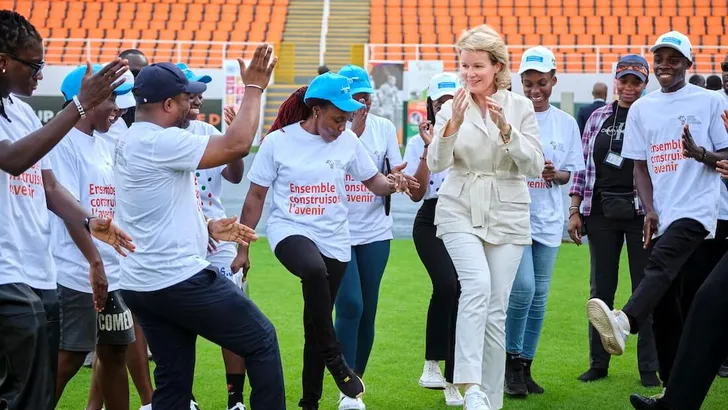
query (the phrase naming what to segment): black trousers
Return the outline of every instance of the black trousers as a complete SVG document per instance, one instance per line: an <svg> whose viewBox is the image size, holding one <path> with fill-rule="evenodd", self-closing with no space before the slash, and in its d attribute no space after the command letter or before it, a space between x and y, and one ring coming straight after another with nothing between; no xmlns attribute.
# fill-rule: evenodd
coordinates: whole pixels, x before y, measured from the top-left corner
<svg viewBox="0 0 728 410"><path fill-rule="evenodd" d="M612 310L615 294L618 286L620 257L623 245L626 241L632 290L634 292L643 278L648 254L644 248L642 238L644 217L638 216L631 220L617 220L608 218L602 214L586 216L586 223L588 227L588 241L590 253L590 284L591 288L590 297L602 299ZM652 319L649 315L640 329L638 343L638 367L640 372L654 372L658 370L658 361L652 329ZM590 368L601 369L608 369L611 356L605 351L598 333L594 327L590 325L589 330L590 354Z"/></svg>
<svg viewBox="0 0 728 410"><path fill-rule="evenodd" d="M286 269L301 279L304 302L303 320L304 324L304 339L302 381L303 394L298 406L310 405L317 408L323 392L323 381L325 362L342 354L335 332L332 318L333 304L347 266L347 262L342 262L322 255L312 240L300 235L293 235L282 240L275 248L275 255Z"/></svg>
<svg viewBox="0 0 728 410"><path fill-rule="evenodd" d="M653 316L653 330L660 368L660 377L665 385L669 380L687 312L684 300L689 300L688 289L697 289L695 283L702 283L703 278L690 271L690 265L686 264L691 256L703 242L708 233L700 222L692 219L684 218L672 223L653 243L645 270L645 277L630 298L622 311L630 318L632 332L636 333L646 322L652 312Z"/></svg>
<svg viewBox="0 0 728 410"><path fill-rule="evenodd" d="M417 252L431 279L433 290L429 305L427 317L425 359L430 360L445 361L445 378L448 382L453 383L455 339L455 333L460 286L455 268L441 239L436 237L436 228L434 221L437 199L430 199L424 201L416 215L413 227L413 239Z"/></svg>
<svg viewBox="0 0 728 410"><path fill-rule="evenodd" d="M0 285L0 409L4 406L11 410L37 409L44 410L52 410L55 404L55 388L58 359L59 329L58 300L55 290L36 290L24 284L16 283Z"/></svg>
<svg viewBox="0 0 728 410"><path fill-rule="evenodd" d="M282 410L286 408L283 373L277 337L273 325L249 298L245 297L241 289L214 269L205 269L186 280L161 290L141 292L122 290L122 297L135 316L147 337L156 365L154 372L156 388L153 394L152 405L155 410L176 410L189 408L194 376L196 340L198 335L244 358L251 388L250 401L252 408L259 409Z"/></svg>
<svg viewBox="0 0 728 410"><path fill-rule="evenodd" d="M728 299L728 254L725 254L694 296L693 302L687 316L671 376L667 384L665 395L661 401L670 408L676 410L699 410L723 361L728 355Z"/></svg>

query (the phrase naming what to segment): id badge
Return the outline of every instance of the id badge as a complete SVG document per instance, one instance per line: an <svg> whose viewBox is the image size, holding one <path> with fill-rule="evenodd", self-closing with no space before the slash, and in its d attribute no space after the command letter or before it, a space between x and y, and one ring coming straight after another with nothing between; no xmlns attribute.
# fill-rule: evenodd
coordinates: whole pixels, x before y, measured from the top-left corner
<svg viewBox="0 0 728 410"><path fill-rule="evenodd" d="M616 153L612 151L609 151L605 159L605 163L614 167L618 169L621 169L623 165L624 159L621 155Z"/></svg>

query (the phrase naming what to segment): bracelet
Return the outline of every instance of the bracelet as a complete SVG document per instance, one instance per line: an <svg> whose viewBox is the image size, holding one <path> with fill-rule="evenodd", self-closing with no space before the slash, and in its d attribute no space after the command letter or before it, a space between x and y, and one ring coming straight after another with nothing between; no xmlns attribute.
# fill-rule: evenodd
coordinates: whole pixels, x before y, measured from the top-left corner
<svg viewBox="0 0 728 410"><path fill-rule="evenodd" d="M254 84L249 84L245 85L246 88L249 87L253 88L258 89L262 92L264 91L264 87Z"/></svg>
<svg viewBox="0 0 728 410"><path fill-rule="evenodd" d="M86 118L86 114L85 110L79 100L77 96L73 96L73 98L72 99L82 119L84 119Z"/></svg>
<svg viewBox="0 0 728 410"><path fill-rule="evenodd" d="M703 149L703 153L701 158L700 161L700 162L704 162L707 154L707 151L705 147L700 147Z"/></svg>
<svg viewBox="0 0 728 410"><path fill-rule="evenodd" d="M84 228L85 226L86 231L90 233L90 221L96 217L91 216L93 217L86 217L84 220Z"/></svg>
<svg viewBox="0 0 728 410"><path fill-rule="evenodd" d="M571 206L568 208L570 212L572 209L577 209L578 211L579 207L580 206Z"/></svg>
<svg viewBox="0 0 728 410"><path fill-rule="evenodd" d="M428 148L430 144L431 143L425 143L424 146L424 148Z"/></svg>
<svg viewBox="0 0 728 410"><path fill-rule="evenodd" d="M427 157L423 155L424 156L419 157L420 160L425 160L426 162Z"/></svg>

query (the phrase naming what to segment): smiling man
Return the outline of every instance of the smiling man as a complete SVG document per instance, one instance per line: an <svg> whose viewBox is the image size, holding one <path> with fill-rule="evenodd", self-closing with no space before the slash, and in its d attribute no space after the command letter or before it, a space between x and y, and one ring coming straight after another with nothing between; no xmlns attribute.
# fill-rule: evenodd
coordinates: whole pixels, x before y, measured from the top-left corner
<svg viewBox="0 0 728 410"><path fill-rule="evenodd" d="M628 335L638 333L641 326L653 312L653 327L663 383L667 384L681 334L685 316L691 299L690 289L697 290L704 277L687 273L681 268L706 237L714 237L716 230L720 192L719 176L715 171L717 161L728 157L728 135L721 119L724 101L715 93L685 82L686 71L692 64L692 49L689 39L681 33L673 31L660 36L652 48L654 72L662 89L646 95L634 103L627 117L622 156L634 160L635 183L645 210L644 234L645 245L650 251L644 278L622 310L611 311L601 299L591 299L588 303L589 320L599 333L605 349L612 355L622 355Z"/></svg>

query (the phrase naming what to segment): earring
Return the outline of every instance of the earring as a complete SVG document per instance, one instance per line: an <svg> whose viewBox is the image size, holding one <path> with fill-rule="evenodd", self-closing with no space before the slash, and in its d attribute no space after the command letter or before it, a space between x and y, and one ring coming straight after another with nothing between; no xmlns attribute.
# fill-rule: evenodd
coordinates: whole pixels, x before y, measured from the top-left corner
<svg viewBox="0 0 728 410"><path fill-rule="evenodd" d="M5 73L6 71L6 70L4 67L2 70L3 75Z"/></svg>

